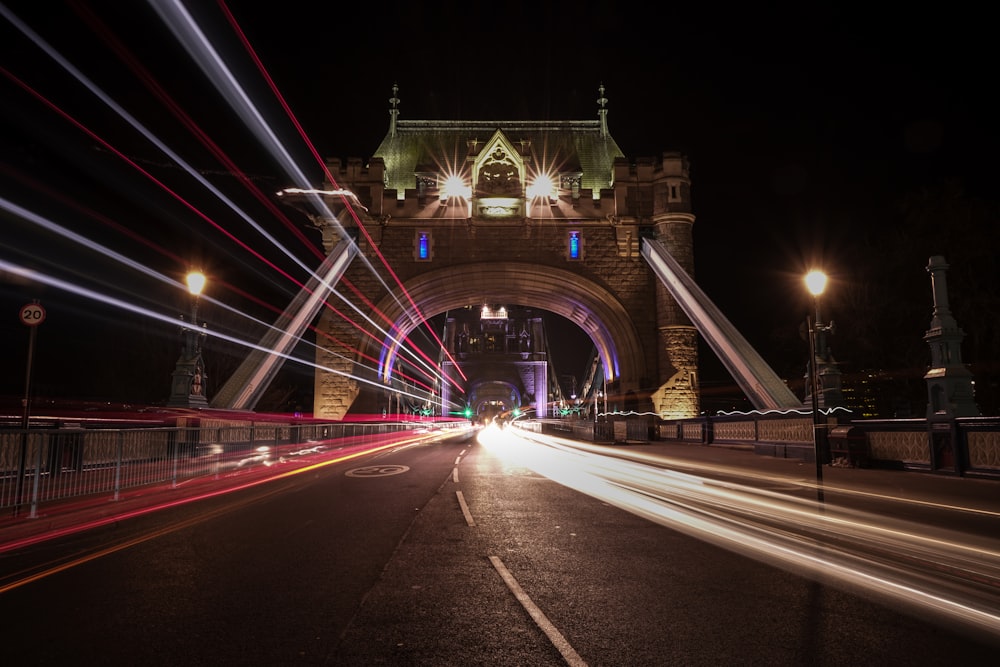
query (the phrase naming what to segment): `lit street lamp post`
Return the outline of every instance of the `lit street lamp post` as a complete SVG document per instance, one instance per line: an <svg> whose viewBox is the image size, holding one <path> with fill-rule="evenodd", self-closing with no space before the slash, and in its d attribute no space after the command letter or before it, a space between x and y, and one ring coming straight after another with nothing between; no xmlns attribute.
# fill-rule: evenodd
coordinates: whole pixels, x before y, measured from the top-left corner
<svg viewBox="0 0 1000 667"><path fill-rule="evenodd" d="M207 407L208 403L205 394L205 382L206 378L201 352L201 345L205 334L198 331L198 309L199 297L203 290L206 282L206 277L200 272L195 271L188 274L186 280L191 299L191 311L189 323L182 331L183 339L182 350L172 375L172 390L167 405L173 407Z"/></svg>
<svg viewBox="0 0 1000 667"><path fill-rule="evenodd" d="M810 398L813 428L813 437L817 499L820 504L824 504L823 479L823 455L820 431L821 427L819 416L819 399L820 395L819 376L817 365L817 332L820 328L820 317L819 298L825 289L827 281L826 273L816 270L812 270L805 277L805 281L808 291L813 295L815 312L815 323L811 315L807 315L807 320L810 354L809 366Z"/></svg>

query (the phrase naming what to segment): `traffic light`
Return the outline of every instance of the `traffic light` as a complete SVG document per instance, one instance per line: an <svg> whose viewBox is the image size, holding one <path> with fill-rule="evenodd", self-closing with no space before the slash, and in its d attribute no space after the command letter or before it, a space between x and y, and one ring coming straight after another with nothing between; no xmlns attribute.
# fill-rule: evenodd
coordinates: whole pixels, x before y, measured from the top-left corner
<svg viewBox="0 0 1000 667"><path fill-rule="evenodd" d="M465 417L466 418L471 419L473 415L473 412L471 406L466 406L464 409L463 413Z"/></svg>

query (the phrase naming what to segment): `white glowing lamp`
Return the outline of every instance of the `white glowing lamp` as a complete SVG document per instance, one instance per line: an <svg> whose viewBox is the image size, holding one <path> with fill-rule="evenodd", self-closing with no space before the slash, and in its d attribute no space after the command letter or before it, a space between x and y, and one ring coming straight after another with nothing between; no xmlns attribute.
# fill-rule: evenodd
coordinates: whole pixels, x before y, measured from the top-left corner
<svg viewBox="0 0 1000 667"><path fill-rule="evenodd" d="M197 296L201 294L203 290L207 280L205 275L198 271L194 271L187 274L186 279L187 284L190 294Z"/></svg>
<svg viewBox="0 0 1000 667"><path fill-rule="evenodd" d="M827 284L828 278L824 272L817 270L811 270L805 277L805 283L808 290L813 296L818 296L823 293Z"/></svg>

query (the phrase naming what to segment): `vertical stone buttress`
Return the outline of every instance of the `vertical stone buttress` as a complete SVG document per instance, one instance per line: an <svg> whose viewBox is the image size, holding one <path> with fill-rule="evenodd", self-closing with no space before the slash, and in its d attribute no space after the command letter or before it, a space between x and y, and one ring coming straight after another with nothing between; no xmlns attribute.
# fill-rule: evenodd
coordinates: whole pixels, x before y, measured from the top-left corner
<svg viewBox="0 0 1000 667"><path fill-rule="evenodd" d="M658 378L661 385L653 396L653 407L662 418L673 419L697 416L700 412L697 357L698 343L697 330L664 285L656 280L656 302L659 356ZM656 174L653 184L653 221L655 237L671 254L688 274L694 278L693 225L695 220L691 204L689 170L687 159L677 152L663 153L662 169Z"/></svg>
<svg viewBox="0 0 1000 667"><path fill-rule="evenodd" d="M343 420L361 393L361 385L356 378L363 377L372 382L378 382L372 371L355 361L362 342L362 333L348 319L329 308L323 308L317 323L316 372L314 386L314 418ZM353 216L345 211L339 196L328 196L327 201L331 211L337 211L339 221L325 220L311 215L312 223L322 231L324 250L329 253L336 244L348 242L341 237L341 228L355 236L361 253L370 261L375 261L375 253L368 238L377 245L381 237L381 229L377 219L359 212L365 222L366 234L359 233ZM359 159L353 158L348 161L346 172L336 160L328 161L328 167L338 186L365 193L367 206L372 209L372 202L381 202L382 191L370 184L380 184L384 165L374 159L366 169ZM344 276L363 294L377 300L382 290L378 281L364 266L365 262L355 259ZM353 300L354 304L364 312L368 307L352 295L351 290L341 290L340 293ZM364 411L377 412L386 405L363 405ZM347 306L330 299L337 309L346 312L352 310ZM324 189L334 189L334 183L324 182Z"/></svg>
<svg viewBox="0 0 1000 667"><path fill-rule="evenodd" d="M339 420L344 418L360 391L357 381L353 380L354 367L352 349L338 346L334 342L355 341L357 335L343 317L335 316L329 308L323 308L316 324L317 332L316 362L317 367L314 377L314 397L313 414L315 418ZM324 248L328 254L336 244L348 242L339 238L336 225L315 223L323 232Z"/></svg>

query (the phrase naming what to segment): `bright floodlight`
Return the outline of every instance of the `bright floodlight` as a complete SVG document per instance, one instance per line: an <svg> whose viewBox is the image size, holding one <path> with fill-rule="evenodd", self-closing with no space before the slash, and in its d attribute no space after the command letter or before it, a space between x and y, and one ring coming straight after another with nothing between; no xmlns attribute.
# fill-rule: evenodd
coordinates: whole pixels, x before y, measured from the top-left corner
<svg viewBox="0 0 1000 667"><path fill-rule="evenodd" d="M548 174L541 174L535 178L531 186L528 187L527 194L532 199L546 197L552 200L557 199L557 193L554 180Z"/></svg>
<svg viewBox="0 0 1000 667"><path fill-rule="evenodd" d="M441 198L444 199L454 197L464 197L468 199L471 195L471 187L465 185L461 177L454 175L450 175L446 180L441 191Z"/></svg>
<svg viewBox="0 0 1000 667"><path fill-rule="evenodd" d="M805 277L805 283L810 293L814 296L818 296L822 294L825 289L828 279L826 274L818 270L812 270Z"/></svg>
<svg viewBox="0 0 1000 667"><path fill-rule="evenodd" d="M187 275L186 280L190 294L197 296L200 295L206 283L206 276L202 273L194 270Z"/></svg>

